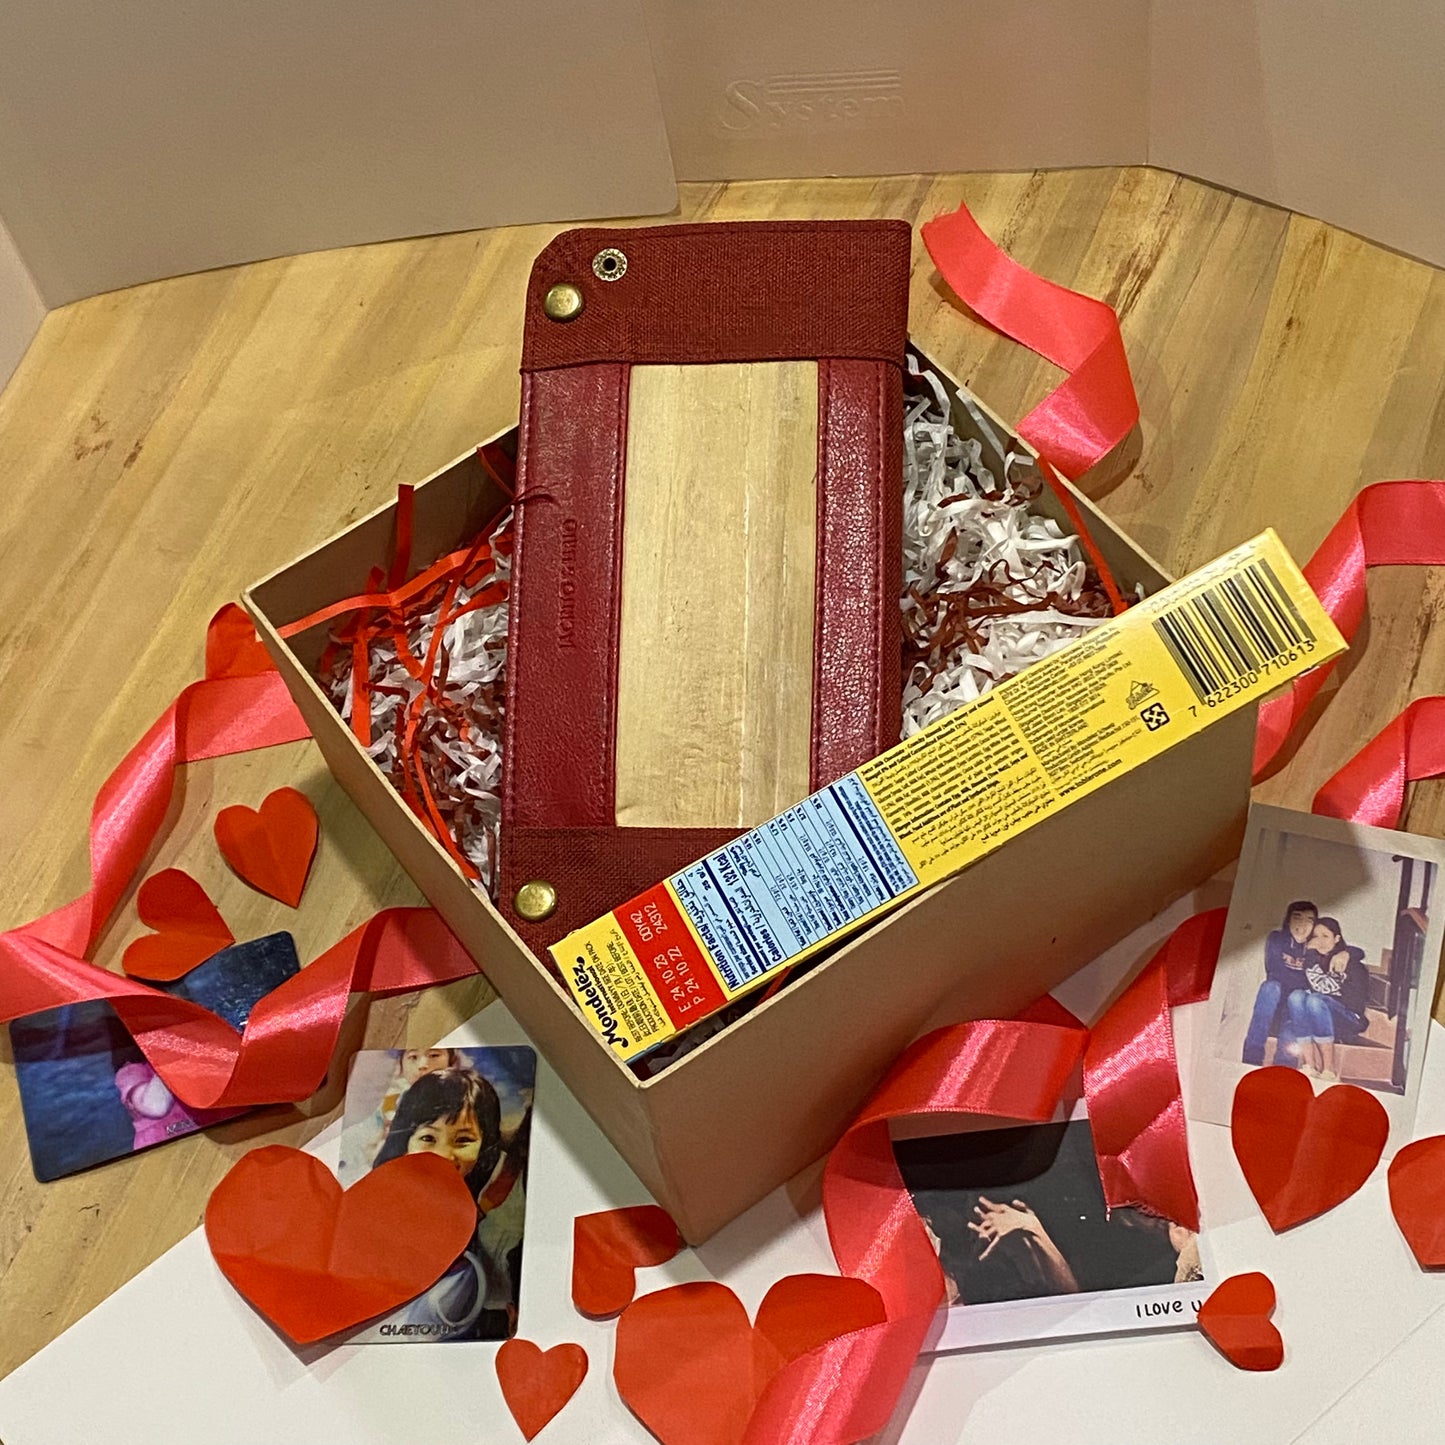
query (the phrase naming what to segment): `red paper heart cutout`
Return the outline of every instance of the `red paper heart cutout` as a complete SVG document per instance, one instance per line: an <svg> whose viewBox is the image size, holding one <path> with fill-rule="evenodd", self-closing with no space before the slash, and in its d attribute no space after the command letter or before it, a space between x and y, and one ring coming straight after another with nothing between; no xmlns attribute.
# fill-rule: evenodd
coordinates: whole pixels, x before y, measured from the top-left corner
<svg viewBox="0 0 1445 1445"><path fill-rule="evenodd" d="M257 636L251 619L239 605L227 602L213 617L207 629L205 674L208 679L250 676L270 671L274 664Z"/></svg>
<svg viewBox="0 0 1445 1445"><path fill-rule="evenodd" d="M126 975L153 981L175 980L235 942L234 936L203 887L183 870L170 868L153 875L142 884L136 897L139 920L156 932L133 941L125 950L121 964Z"/></svg>
<svg viewBox="0 0 1445 1445"><path fill-rule="evenodd" d="M734 1292L714 1282L675 1286L643 1296L625 1309L617 1326L613 1378L624 1402L662 1445L740 1445L759 1398L780 1368L799 1355L841 1334L882 1321L885 1309L876 1290L860 1280L817 1275L792 1276L772 1286L760 1307L755 1328Z"/></svg>
<svg viewBox="0 0 1445 1445"><path fill-rule="evenodd" d="M332 1173L316 1157L286 1146L266 1146L244 1155L213 1190L203 1217L207 1239L219 1268L235 1288L276 1327L298 1344L312 1343L402 1305L435 1283L471 1242L477 1223L477 1207L459 1172L435 1155L406 1155L377 1167L344 1193Z"/></svg>
<svg viewBox="0 0 1445 1445"><path fill-rule="evenodd" d="M531 1441L570 1400L582 1383L588 1371L588 1357L582 1346L574 1343L559 1344L544 1352L533 1342L513 1337L501 1345L495 1359L496 1372L506 1404L526 1440Z"/></svg>
<svg viewBox="0 0 1445 1445"><path fill-rule="evenodd" d="M1231 1122L1233 1147L1250 1189L1276 1233L1327 1211L1357 1192L1379 1162L1389 1133L1389 1119L1378 1099L1356 1085L1333 1085L1316 1097L1308 1077L1296 1070L1271 1065L1245 1074L1235 1089Z"/></svg>
<svg viewBox="0 0 1445 1445"><path fill-rule="evenodd" d="M217 844L229 864L242 879L260 891L294 908L299 904L317 845L319 826L315 810L308 798L294 788L284 787L270 793L256 811L240 804L223 809L216 818L214 828Z"/></svg>
<svg viewBox="0 0 1445 1445"><path fill-rule="evenodd" d="M676 1225L668 1212L654 1204L598 1212L577 1217L574 1221L574 1249L571 1293L577 1310L593 1318L608 1318L621 1312L634 1298L636 1268L662 1264L674 1257L684 1245Z"/></svg>
<svg viewBox="0 0 1445 1445"><path fill-rule="evenodd" d="M1253 1371L1272 1371L1282 1363L1284 1348L1282 1337L1270 1318L1276 1305L1276 1291L1268 1277L1259 1271L1226 1278L1208 1297L1198 1311L1197 1320L1200 1328L1225 1357L1238 1368Z"/></svg>
<svg viewBox="0 0 1445 1445"><path fill-rule="evenodd" d="M1421 1267L1427 1269L1445 1268L1445 1136L1433 1136L1410 1143L1397 1153L1388 1170L1388 1185L1391 1207L1398 1226Z"/></svg>

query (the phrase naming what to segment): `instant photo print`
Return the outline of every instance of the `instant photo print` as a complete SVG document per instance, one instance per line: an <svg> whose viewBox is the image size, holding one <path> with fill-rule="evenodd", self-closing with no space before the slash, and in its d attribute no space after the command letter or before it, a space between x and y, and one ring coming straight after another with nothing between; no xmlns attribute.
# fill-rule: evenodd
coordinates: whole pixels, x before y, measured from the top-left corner
<svg viewBox="0 0 1445 1445"><path fill-rule="evenodd" d="M10 1033L33 1170L37 1179L46 1182L233 1118L246 1110L189 1110L166 1088L109 1004L95 1000L39 1013L10 1023ZM299 963L291 934L282 932L228 947L176 981L154 986L209 1009L240 1031L259 999L299 971Z"/></svg>
<svg viewBox="0 0 1445 1445"><path fill-rule="evenodd" d="M521 1286L528 1158L537 1066L535 1050L525 1046L362 1051L356 1055L348 1082L339 1167L340 1183L348 1188L376 1166L407 1153L432 1153L452 1163L466 1180L478 1205L478 1227L471 1245L433 1287L413 1301L348 1337L348 1343L377 1344L504 1340L515 1333Z"/></svg>
<svg viewBox="0 0 1445 1445"><path fill-rule="evenodd" d="M1318 1092L1338 1081L1373 1091L1389 1115L1392 1146L1410 1138L1442 944L1442 922L1438 897L1445 842L1257 804L1252 807L1211 995L1194 1035L1188 1113L1194 1118L1228 1125L1236 1084L1252 1068L1276 1065L1303 1070Z"/></svg>
<svg viewBox="0 0 1445 1445"><path fill-rule="evenodd" d="M937 1252L946 1279L947 1308L942 1330L931 1347L933 1353L1028 1341L1192 1326L1208 1290L1198 1235L1184 1227L1131 1208L1107 1209L1086 1110L1080 1099L1068 1114L1048 1123L894 1140L895 1158Z"/></svg>

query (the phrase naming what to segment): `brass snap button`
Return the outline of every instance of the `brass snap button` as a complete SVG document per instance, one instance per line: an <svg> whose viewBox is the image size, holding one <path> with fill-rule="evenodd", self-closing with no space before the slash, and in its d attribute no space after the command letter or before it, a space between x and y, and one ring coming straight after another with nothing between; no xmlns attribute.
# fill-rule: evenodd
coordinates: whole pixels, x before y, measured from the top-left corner
<svg viewBox="0 0 1445 1445"><path fill-rule="evenodd" d="M559 283L551 287L546 294L543 306L545 314L554 321L566 322L576 318L583 311L584 299L580 288L571 283Z"/></svg>
<svg viewBox="0 0 1445 1445"><path fill-rule="evenodd" d="M626 255L618 248L605 248L597 253L592 262L592 269L598 279L607 282L619 280L626 272L628 264Z"/></svg>
<svg viewBox="0 0 1445 1445"><path fill-rule="evenodd" d="M514 898L514 908L519 916L529 922L539 922L545 920L555 911L558 899L555 887L548 881L539 879L526 882L517 891Z"/></svg>

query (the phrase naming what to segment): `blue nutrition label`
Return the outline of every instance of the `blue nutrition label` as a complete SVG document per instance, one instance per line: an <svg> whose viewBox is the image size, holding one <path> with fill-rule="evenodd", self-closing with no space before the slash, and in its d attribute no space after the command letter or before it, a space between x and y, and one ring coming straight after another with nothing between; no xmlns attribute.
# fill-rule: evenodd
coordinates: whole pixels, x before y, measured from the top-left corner
<svg viewBox="0 0 1445 1445"><path fill-rule="evenodd" d="M850 774L681 872L671 880L681 904L710 953L728 990L735 992L792 957L916 886L918 880L859 779Z"/></svg>

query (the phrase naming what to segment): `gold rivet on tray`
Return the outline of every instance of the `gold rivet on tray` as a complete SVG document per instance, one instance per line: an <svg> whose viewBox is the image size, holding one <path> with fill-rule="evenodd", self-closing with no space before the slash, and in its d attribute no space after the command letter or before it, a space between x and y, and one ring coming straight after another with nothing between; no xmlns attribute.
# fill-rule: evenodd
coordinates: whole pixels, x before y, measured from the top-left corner
<svg viewBox="0 0 1445 1445"><path fill-rule="evenodd" d="M517 891L514 898L514 908L519 916L529 922L539 922L545 920L555 911L558 899L555 887L545 880L532 880L523 884Z"/></svg>
<svg viewBox="0 0 1445 1445"><path fill-rule="evenodd" d="M626 272L628 263L626 255L620 249L609 247L598 252L592 262L592 268L595 275L604 282L618 281Z"/></svg>
<svg viewBox="0 0 1445 1445"><path fill-rule="evenodd" d="M584 299L580 288L571 283L559 283L551 287L546 294L544 301L544 313L554 321L565 322L576 318L583 311Z"/></svg>

